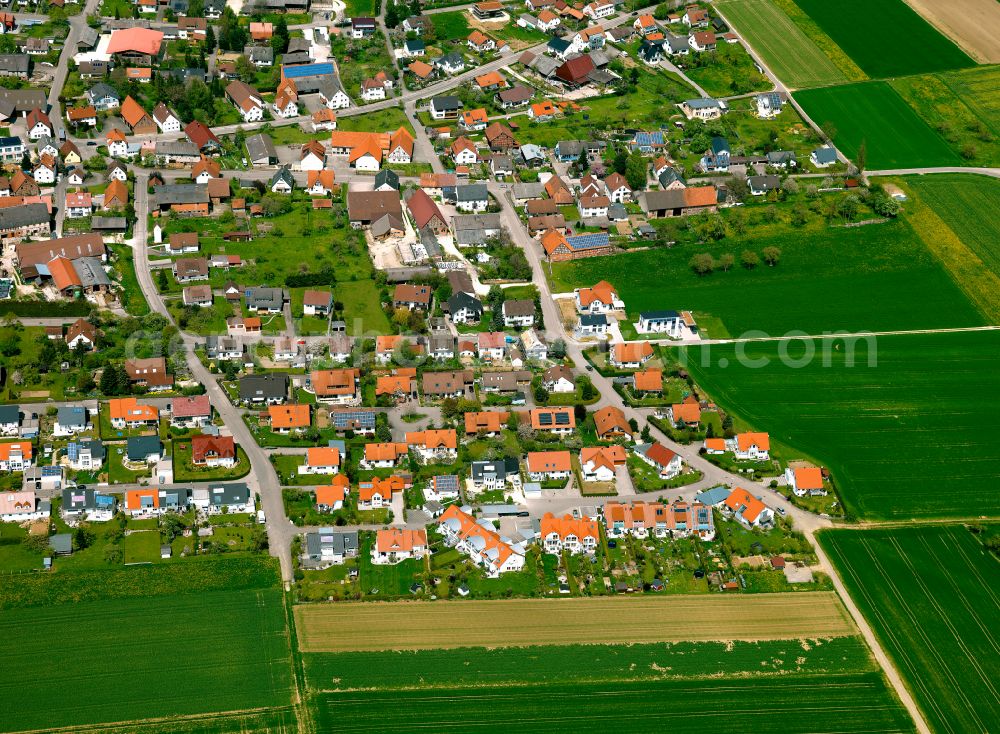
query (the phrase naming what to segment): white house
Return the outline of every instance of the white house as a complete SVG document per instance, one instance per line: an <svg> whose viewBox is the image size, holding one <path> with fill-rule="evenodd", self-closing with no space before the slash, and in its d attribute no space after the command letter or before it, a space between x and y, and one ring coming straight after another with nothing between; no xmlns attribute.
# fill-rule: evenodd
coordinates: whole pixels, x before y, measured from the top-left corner
<svg viewBox="0 0 1000 734"><path fill-rule="evenodd" d="M497 578L503 573L520 571L524 565L524 546L500 535L488 520L481 520L478 524L470 514L453 504L445 510L438 521L438 531L444 538L445 544L453 547L483 569L489 578Z"/></svg>
<svg viewBox="0 0 1000 734"><path fill-rule="evenodd" d="M606 0L596 0L583 8L583 14L592 19L597 20L612 16L615 12L615 4Z"/></svg>
<svg viewBox="0 0 1000 734"><path fill-rule="evenodd" d="M331 475L339 473L341 464L341 454L339 449L335 447L309 447L307 451L305 463L297 468L298 474L314 474Z"/></svg>
<svg viewBox="0 0 1000 734"><path fill-rule="evenodd" d="M785 478L788 485L793 491L796 496L823 496L828 494L824 481L822 470L816 467L804 467L794 468L788 467L785 472Z"/></svg>
<svg viewBox="0 0 1000 734"><path fill-rule="evenodd" d="M685 324L681 314L673 310L661 310L657 311L640 312L636 328L638 333L649 334L647 333L665 334L673 338L680 338L685 330Z"/></svg>
<svg viewBox="0 0 1000 734"><path fill-rule="evenodd" d="M585 553L592 554L596 551L600 538L598 526L596 521L584 518L578 519L568 515L558 518L551 513L547 513L541 518L540 527L540 533L545 553L559 554L565 551L571 554Z"/></svg>
<svg viewBox="0 0 1000 734"><path fill-rule="evenodd" d="M19 523L47 518L49 514L49 503L41 504L33 491L20 491L18 492L6 492L0 493L0 521Z"/></svg>
<svg viewBox="0 0 1000 734"><path fill-rule="evenodd" d="M430 478L424 490L424 497L426 501L447 502L458 499L460 495L460 480L458 476L454 475L435 475Z"/></svg>
<svg viewBox="0 0 1000 734"><path fill-rule="evenodd" d="M769 460L769 437L768 433L753 432L739 433L734 437L726 441L726 448L733 453L736 459L740 460L763 461Z"/></svg>
<svg viewBox="0 0 1000 734"><path fill-rule="evenodd" d="M672 480L682 472L683 464L681 457L658 442L650 444L638 444L632 449L636 456L655 469L662 480Z"/></svg>
<svg viewBox="0 0 1000 734"><path fill-rule="evenodd" d="M377 531L375 542L372 546L371 557L372 563L376 565L394 565L411 558L418 559L423 558L426 554L428 549L426 531L393 527Z"/></svg>

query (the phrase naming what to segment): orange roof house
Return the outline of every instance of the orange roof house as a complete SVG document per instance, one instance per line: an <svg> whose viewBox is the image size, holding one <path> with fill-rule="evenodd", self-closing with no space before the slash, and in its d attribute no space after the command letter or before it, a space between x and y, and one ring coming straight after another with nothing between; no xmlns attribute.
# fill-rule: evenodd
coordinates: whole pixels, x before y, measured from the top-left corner
<svg viewBox="0 0 1000 734"><path fill-rule="evenodd" d="M406 443L400 443L391 442L387 443L369 443L365 445L363 462L372 465L384 464L382 465L393 465L401 458L408 454L409 448Z"/></svg>
<svg viewBox="0 0 1000 734"><path fill-rule="evenodd" d="M349 480L342 474L337 474L333 476L329 485L317 486L315 492L315 503L318 508L337 509L342 506L349 491Z"/></svg>
<svg viewBox="0 0 1000 734"><path fill-rule="evenodd" d="M491 434L497 433L503 429L510 417L510 413L503 411L481 411L479 412L469 412L465 413L465 430L467 435L474 435L480 432Z"/></svg>
<svg viewBox="0 0 1000 734"><path fill-rule="evenodd" d="M528 452L526 459L527 471L534 477L540 475L555 475L568 474L572 469L571 455L569 451L564 450L560 451L544 451Z"/></svg>
<svg viewBox="0 0 1000 734"><path fill-rule="evenodd" d="M634 383L634 388L636 392L657 392L662 393L663 389L663 372L659 369L651 368L637 372L633 375Z"/></svg>
<svg viewBox="0 0 1000 734"><path fill-rule="evenodd" d="M542 430L557 433L562 432L566 433L571 432L576 428L576 421L573 407L551 407L549 408L535 408L530 411L530 422L533 430Z"/></svg>
<svg viewBox="0 0 1000 734"><path fill-rule="evenodd" d="M272 429L278 431L283 431L308 428L311 424L310 409L309 404L289 404L287 405L274 405L268 406L268 416Z"/></svg>
<svg viewBox="0 0 1000 734"><path fill-rule="evenodd" d="M310 468L340 467L341 463L341 457L340 450L335 447L309 447L307 450L305 467Z"/></svg>
<svg viewBox="0 0 1000 734"><path fill-rule="evenodd" d="M607 406L596 411L593 415L597 436L601 439L608 439L632 435L632 430L622 410L614 406Z"/></svg>
<svg viewBox="0 0 1000 734"><path fill-rule="evenodd" d="M420 450L429 451L438 451L442 450L451 451L457 450L457 432L453 429L445 429L435 430L430 429L423 431L406 433L405 438L407 444Z"/></svg>
<svg viewBox="0 0 1000 734"><path fill-rule="evenodd" d="M249 27L251 38L254 40L268 40L272 38L273 32L273 25L269 22L251 22Z"/></svg>
<svg viewBox="0 0 1000 734"><path fill-rule="evenodd" d="M796 494L802 494L812 492L820 492L824 490L823 474L821 469L817 467L805 467L792 470L793 485Z"/></svg>
<svg viewBox="0 0 1000 734"><path fill-rule="evenodd" d="M375 477L359 482L358 500L359 506L370 504L377 495L384 504L389 502L393 493L401 492L412 485L402 477L394 475L386 478Z"/></svg>
<svg viewBox="0 0 1000 734"><path fill-rule="evenodd" d="M529 109L529 116L533 118L550 118L554 116L557 111L553 103L549 100L544 100L540 102L532 104Z"/></svg>
<svg viewBox="0 0 1000 734"><path fill-rule="evenodd" d="M104 192L103 209L122 209L127 206L129 199L129 195L127 185L119 179L112 179L108 184Z"/></svg>
<svg viewBox="0 0 1000 734"><path fill-rule="evenodd" d="M356 395L360 378L360 371L354 367L346 369L335 369L314 371L309 374L312 387L317 399L343 400L352 398Z"/></svg>
<svg viewBox="0 0 1000 734"><path fill-rule="evenodd" d="M164 36L162 32L144 28L119 29L112 32L106 52L111 55L120 54L128 56L147 56L154 57L159 54Z"/></svg>
<svg viewBox="0 0 1000 734"><path fill-rule="evenodd" d="M467 128L471 128L480 125L486 125L488 122L488 112L483 108L477 108L463 111L460 116L460 121L463 126Z"/></svg>
<svg viewBox="0 0 1000 734"><path fill-rule="evenodd" d="M724 505L729 509L740 522L751 527L768 522L773 516L772 512L763 502L752 495L744 488L736 487L724 501Z"/></svg>
<svg viewBox="0 0 1000 734"><path fill-rule="evenodd" d="M713 453L724 453L726 450L726 442L724 438L707 438L704 443L706 451Z"/></svg>
<svg viewBox="0 0 1000 734"><path fill-rule="evenodd" d="M14 442L0 443L0 461L7 462L11 460L11 456L20 453L24 463L30 462L32 458L33 447L31 442L27 441L18 441Z"/></svg>
<svg viewBox="0 0 1000 734"><path fill-rule="evenodd" d="M109 416L112 425L118 427L143 423L156 422L159 418L159 410L153 405L139 404L135 397L110 399L108 404Z"/></svg>
<svg viewBox="0 0 1000 734"><path fill-rule="evenodd" d="M594 474L601 468L606 469L610 474L614 474L616 468L625 465L627 461L627 456L623 446L616 444L608 446L580 448L580 463L585 473Z"/></svg>
<svg viewBox="0 0 1000 734"><path fill-rule="evenodd" d="M191 450L192 462L196 465L207 464L211 459L219 460L236 459L236 446L232 436L218 436L202 435L191 438Z"/></svg>
<svg viewBox="0 0 1000 734"><path fill-rule="evenodd" d="M71 261L64 257L58 257L48 262L48 268L54 284L57 290L64 291L82 287L82 283Z"/></svg>
<svg viewBox="0 0 1000 734"><path fill-rule="evenodd" d="M434 69L431 65L419 60L415 60L406 68L412 73L420 79L427 79L433 74Z"/></svg>
<svg viewBox="0 0 1000 734"><path fill-rule="evenodd" d="M650 342L620 342L615 344L612 351L611 362L616 366L641 365L653 357L653 350Z"/></svg>
<svg viewBox="0 0 1000 734"><path fill-rule="evenodd" d="M155 134L158 130L157 126L150 115L143 109L141 105L130 96L127 96L122 103L120 110L121 117L129 126L134 134L140 135L149 134Z"/></svg>
<svg viewBox="0 0 1000 734"><path fill-rule="evenodd" d="M502 75L495 71L475 77L475 81L478 87L483 90L489 90L508 86L506 80Z"/></svg>
<svg viewBox="0 0 1000 734"><path fill-rule="evenodd" d="M577 519L568 514L558 518L551 513L546 513L540 520L540 532L545 552L550 553L558 553L564 550L574 553L579 551L592 552L596 549L599 538L599 532L597 522L589 519Z"/></svg>
<svg viewBox="0 0 1000 734"><path fill-rule="evenodd" d="M395 375L383 375L378 377L376 383L376 396L386 395L399 396L413 396L416 391L416 382L410 375L393 374Z"/></svg>
<svg viewBox="0 0 1000 734"><path fill-rule="evenodd" d="M747 452L754 446L763 451L769 451L770 447L769 434L765 432L746 432L738 434L735 436L738 449L742 452ZM807 476L814 478L818 476L821 488L822 484L822 471L818 468L805 468L796 471L798 472L805 472Z"/></svg>
<svg viewBox="0 0 1000 734"><path fill-rule="evenodd" d="M427 543L426 530L414 530L394 527L377 531L373 556L391 561L393 557L402 557L420 556L426 551Z"/></svg>
<svg viewBox="0 0 1000 734"><path fill-rule="evenodd" d="M670 410L671 418L674 423L682 423L688 425L696 425L700 423L701 410L698 401L693 401L671 405Z"/></svg>

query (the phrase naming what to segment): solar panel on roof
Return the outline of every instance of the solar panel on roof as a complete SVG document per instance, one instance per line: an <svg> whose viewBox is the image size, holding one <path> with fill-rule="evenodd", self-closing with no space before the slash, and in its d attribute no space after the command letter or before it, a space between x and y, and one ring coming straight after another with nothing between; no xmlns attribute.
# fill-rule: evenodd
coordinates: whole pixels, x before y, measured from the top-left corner
<svg viewBox="0 0 1000 734"><path fill-rule="evenodd" d="M539 416L539 423L542 425L552 425L552 413L541 413Z"/></svg>
<svg viewBox="0 0 1000 734"><path fill-rule="evenodd" d="M444 491L451 490L458 491L458 477L454 475L442 475L434 477L434 485L437 490Z"/></svg>
<svg viewBox="0 0 1000 734"><path fill-rule="evenodd" d="M332 75L335 71L332 63L318 63L316 64L311 64L292 66L283 66L283 73L286 78L299 78L304 76L325 75Z"/></svg>
<svg viewBox="0 0 1000 734"><path fill-rule="evenodd" d="M608 246L609 242L609 237L607 233L592 233L594 234L577 235L566 238L568 243L572 249L582 250Z"/></svg>
<svg viewBox="0 0 1000 734"><path fill-rule="evenodd" d="M555 416L557 425L569 425L569 413L557 413Z"/></svg>

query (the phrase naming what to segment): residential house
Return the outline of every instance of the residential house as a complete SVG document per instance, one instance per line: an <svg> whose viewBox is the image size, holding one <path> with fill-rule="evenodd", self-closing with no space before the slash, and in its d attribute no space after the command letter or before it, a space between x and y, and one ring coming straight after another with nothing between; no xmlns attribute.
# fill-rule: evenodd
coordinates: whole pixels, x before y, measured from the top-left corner
<svg viewBox="0 0 1000 734"><path fill-rule="evenodd" d="M116 515L118 502L116 495L103 493L99 490L72 487L62 490L61 516L68 521L108 522Z"/></svg>
<svg viewBox="0 0 1000 734"><path fill-rule="evenodd" d="M721 504L742 524L747 527L752 528L771 525L775 513L759 499L750 494L746 489L735 487Z"/></svg>
<svg viewBox="0 0 1000 734"><path fill-rule="evenodd" d="M366 469L392 468L408 455L408 447L406 443L392 442L385 443L365 443L364 455L360 462L361 468Z"/></svg>
<svg viewBox="0 0 1000 734"><path fill-rule="evenodd" d="M464 416L466 437L480 436L487 437L498 437L512 414L504 411L480 411L478 412L466 412Z"/></svg>
<svg viewBox="0 0 1000 734"><path fill-rule="evenodd" d="M339 473L343 457L338 447L325 446L327 447L307 447L305 462L297 467L297 473L304 475L309 474L332 475Z"/></svg>
<svg viewBox="0 0 1000 734"><path fill-rule="evenodd" d="M446 545L453 547L466 556L476 565L483 568L487 578L496 578L504 573L522 571L525 560L525 550L524 546L500 535L489 521L485 520L478 522L467 512L453 504L445 510L438 520L438 531L444 536Z"/></svg>
<svg viewBox="0 0 1000 734"><path fill-rule="evenodd" d="M246 405L263 404L272 405L286 402L288 396L289 378L287 374L279 373L266 373L262 374L247 375L240 378L239 383L239 401Z"/></svg>
<svg viewBox="0 0 1000 734"><path fill-rule="evenodd" d="M317 510L321 512L333 512L342 509L350 489L350 483L348 477L338 473L332 477L330 485L317 486L315 492L315 502Z"/></svg>
<svg viewBox="0 0 1000 734"><path fill-rule="evenodd" d="M529 411L530 425L533 430L547 432L556 435L568 435L574 433L576 429L576 420L572 407L547 407L543 408L535 408Z"/></svg>
<svg viewBox="0 0 1000 734"><path fill-rule="evenodd" d="M134 385L143 386L152 391L170 390L173 386L174 376L169 374L165 358L161 357L125 360L124 367L130 381Z"/></svg>
<svg viewBox="0 0 1000 734"><path fill-rule="evenodd" d="M347 369L334 369L311 371L309 379L309 385L318 402L345 405L351 405L360 404L361 399L360 390L360 372L356 367Z"/></svg>
<svg viewBox="0 0 1000 734"><path fill-rule="evenodd" d="M426 531L393 527L376 531L376 539L372 547L371 556L372 563L376 565L394 565L411 558L420 559L424 557L428 551Z"/></svg>
<svg viewBox="0 0 1000 734"><path fill-rule="evenodd" d="M583 481L588 482L616 482L618 468L626 466L627 458L624 446L615 444L610 446L594 447L585 447L580 450L580 464Z"/></svg>
<svg viewBox="0 0 1000 734"><path fill-rule="evenodd" d="M568 480L572 473L572 464L570 452L563 450L561 451L544 451L528 452L526 459L527 470L530 480L539 482Z"/></svg>
<svg viewBox="0 0 1000 734"><path fill-rule="evenodd" d="M682 102L678 105L687 119L705 121L717 119L727 111L727 107L725 101L709 98L693 98Z"/></svg>
<svg viewBox="0 0 1000 734"><path fill-rule="evenodd" d="M304 556L310 561L321 564L342 565L346 559L357 557L359 548L358 531L337 531L330 527L320 527L317 532L307 533ZM317 488L317 502L319 498L319 490L325 488Z"/></svg>
<svg viewBox="0 0 1000 734"><path fill-rule="evenodd" d="M621 438L632 438L632 429L623 411L615 406L606 406L594 412L593 417L597 436L599 440L613 440Z"/></svg>
<svg viewBox="0 0 1000 734"><path fill-rule="evenodd" d="M69 442L66 448L66 454L70 467L77 471L100 472L103 466L106 455L105 446L98 440L82 440Z"/></svg>
<svg viewBox="0 0 1000 734"><path fill-rule="evenodd" d="M236 445L232 436L201 435L192 437L191 442L191 460L195 466L232 468L238 461Z"/></svg>
<svg viewBox="0 0 1000 734"><path fill-rule="evenodd" d="M33 444L29 441L15 441L17 442L0 443L0 471L11 472L19 472L23 471L32 465L33 459Z"/></svg>
<svg viewBox="0 0 1000 734"><path fill-rule="evenodd" d="M208 395L172 398L170 411L171 417L171 426L178 428L189 428L202 427L209 424L212 418L212 407Z"/></svg>
<svg viewBox="0 0 1000 734"><path fill-rule="evenodd" d="M270 404L267 409L266 420L273 432L285 435L295 432L303 432L311 427L311 410L309 404L298 404L278 405ZM261 422L265 422L264 415Z"/></svg>
<svg viewBox="0 0 1000 734"><path fill-rule="evenodd" d="M671 404L667 409L668 416L672 423L679 426L688 427L695 427L700 424L701 416L701 410L700 405L696 399L690 397L682 403Z"/></svg>
<svg viewBox="0 0 1000 734"><path fill-rule="evenodd" d="M504 490L508 483L519 487L521 483L519 463L517 459L507 458L489 461L473 461L471 465L471 473L472 485L477 491Z"/></svg>
<svg viewBox="0 0 1000 734"><path fill-rule="evenodd" d="M650 444L638 444L632 449L636 456L655 469L660 479L665 480L673 479L680 474L683 468L683 463L680 456L657 441Z"/></svg>
<svg viewBox="0 0 1000 734"><path fill-rule="evenodd" d="M828 494L824 481L823 470L816 467L788 467L785 472L785 478L788 485L796 496L824 496Z"/></svg>
<svg viewBox="0 0 1000 734"><path fill-rule="evenodd" d="M158 436L152 436L136 436L127 438L125 459L126 457L127 462L134 464L155 464L163 457L163 445Z"/></svg>
<svg viewBox="0 0 1000 734"><path fill-rule="evenodd" d="M637 369L654 357L654 353L651 344L647 342L620 342L613 345L610 355L609 361L612 366L618 369Z"/></svg>
<svg viewBox="0 0 1000 734"><path fill-rule="evenodd" d="M535 324L535 303L531 300L504 300L502 307L502 311L504 326L508 328L526 328Z"/></svg>
<svg viewBox="0 0 1000 734"><path fill-rule="evenodd" d="M457 446L457 435L454 429L433 430L429 429L423 431L406 433L405 440L408 445L425 463L432 462L439 462L452 463L458 458Z"/></svg>
<svg viewBox="0 0 1000 734"><path fill-rule="evenodd" d="M736 460L757 461L768 461L770 458L769 449L770 451L769 434L762 432L743 432L726 441L726 448L733 453ZM818 484L822 489L822 475L821 470L801 469L797 471L803 473L802 477L807 479L811 485L815 485L818 472ZM797 473L792 471L791 476L795 479ZM794 490L796 485L789 481Z"/></svg>
<svg viewBox="0 0 1000 734"><path fill-rule="evenodd" d="M584 518L577 519L567 514L560 518L555 516L551 513L547 513L541 518L540 527L540 534L543 545L544 552L558 555L564 552L574 555L580 553L585 553L591 555L595 553L600 539L600 534L596 521Z"/></svg>

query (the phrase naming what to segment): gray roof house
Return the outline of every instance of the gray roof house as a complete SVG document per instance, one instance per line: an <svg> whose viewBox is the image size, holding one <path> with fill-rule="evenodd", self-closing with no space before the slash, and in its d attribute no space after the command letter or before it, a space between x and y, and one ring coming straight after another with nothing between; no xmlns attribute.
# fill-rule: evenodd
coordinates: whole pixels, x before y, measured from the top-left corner
<svg viewBox="0 0 1000 734"><path fill-rule="evenodd" d="M159 461L163 453L163 447L160 439L156 436L139 436L135 437L130 437L127 442L126 455L129 461L135 463Z"/></svg>
<svg viewBox="0 0 1000 734"><path fill-rule="evenodd" d="M239 382L239 400L243 403L262 403L273 404L285 402L288 396L289 378L287 374L279 373L267 373L263 374L248 375L241 378Z"/></svg>
<svg viewBox="0 0 1000 734"><path fill-rule="evenodd" d="M57 410L56 424L60 427L61 431L72 431L85 430L87 427L87 411L85 407L81 406L61 406Z"/></svg>
<svg viewBox="0 0 1000 734"><path fill-rule="evenodd" d="M471 467L471 473L474 485L479 485L505 482L514 477L519 476L520 469L518 460L514 458L507 458L493 461L473 461Z"/></svg>
<svg viewBox="0 0 1000 734"><path fill-rule="evenodd" d="M248 160L253 166L265 166L277 164L278 160L277 152L274 144L272 138L268 135L262 133L248 137L245 142Z"/></svg>
<svg viewBox="0 0 1000 734"><path fill-rule="evenodd" d="M306 557L312 562L321 562L342 563L344 559L357 556L359 547L358 531L336 531L331 527L322 527L316 532L306 534Z"/></svg>
<svg viewBox="0 0 1000 734"><path fill-rule="evenodd" d="M255 287L245 289L246 304L248 308L257 311L266 311L272 313L280 313L283 309L284 302L290 299L285 289L273 287Z"/></svg>

